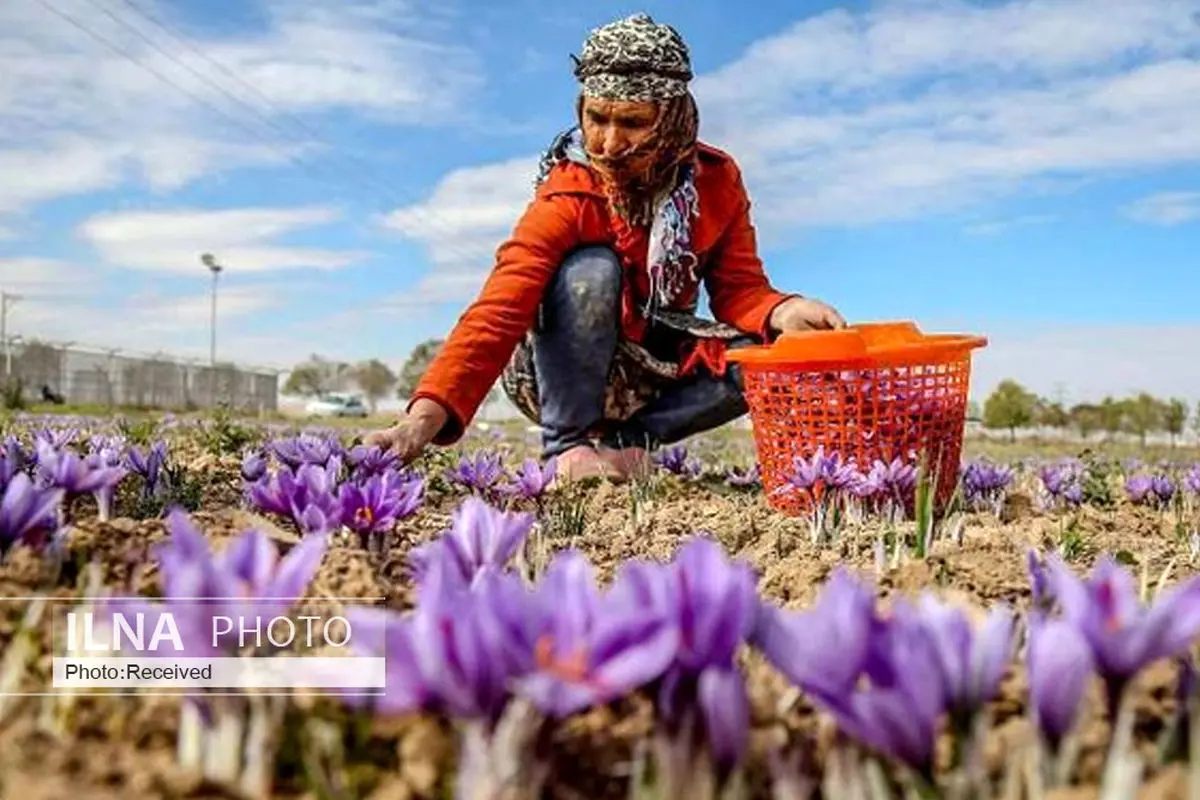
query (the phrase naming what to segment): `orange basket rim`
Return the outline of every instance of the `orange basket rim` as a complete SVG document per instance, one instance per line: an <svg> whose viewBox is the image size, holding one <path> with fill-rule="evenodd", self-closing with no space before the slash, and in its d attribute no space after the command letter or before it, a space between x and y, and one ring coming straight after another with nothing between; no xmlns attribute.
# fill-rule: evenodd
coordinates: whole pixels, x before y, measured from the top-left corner
<svg viewBox="0 0 1200 800"><path fill-rule="evenodd" d="M890 364L909 364L924 361L936 362L987 346L989 340L984 336L954 333L925 334L913 321L858 323L840 330L808 331L783 333L770 345L758 345L728 350L726 356L728 361L748 365L785 365L791 367L840 365L845 366L882 366Z"/></svg>

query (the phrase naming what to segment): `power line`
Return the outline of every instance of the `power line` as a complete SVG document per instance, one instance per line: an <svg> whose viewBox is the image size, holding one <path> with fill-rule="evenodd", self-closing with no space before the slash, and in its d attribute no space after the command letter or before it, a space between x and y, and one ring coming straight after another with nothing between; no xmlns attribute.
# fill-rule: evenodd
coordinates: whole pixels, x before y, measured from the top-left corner
<svg viewBox="0 0 1200 800"><path fill-rule="evenodd" d="M258 131L209 100L182 86L160 71L142 61L126 49L121 47L46 0L36 0L39 4L63 20L99 43L153 75L160 80L234 125L240 128L303 171L322 168L318 165L314 165L295 155L282 150ZM113 20L133 33L169 60L182 67L225 97L246 108L267 128L281 133L279 126L243 100L229 93L225 88L194 68L180 61L140 30L94 0L88 0ZM438 217L429 212L415 211L418 217L423 216L435 222L429 227L444 233L454 230L435 223ZM451 243L446 246L451 254L468 261L474 257ZM334 180L325 179L327 183L340 189L346 188ZM289 138L287 132L283 131L282 136Z"/></svg>

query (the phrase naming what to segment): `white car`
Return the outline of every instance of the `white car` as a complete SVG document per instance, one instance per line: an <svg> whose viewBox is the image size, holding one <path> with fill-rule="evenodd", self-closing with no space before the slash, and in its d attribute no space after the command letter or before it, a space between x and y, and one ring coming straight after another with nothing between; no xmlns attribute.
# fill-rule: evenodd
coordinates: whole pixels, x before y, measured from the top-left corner
<svg viewBox="0 0 1200 800"><path fill-rule="evenodd" d="M368 416L368 410L360 398L354 395L340 394L328 394L310 401L306 406L306 415L318 417L351 417L364 418Z"/></svg>

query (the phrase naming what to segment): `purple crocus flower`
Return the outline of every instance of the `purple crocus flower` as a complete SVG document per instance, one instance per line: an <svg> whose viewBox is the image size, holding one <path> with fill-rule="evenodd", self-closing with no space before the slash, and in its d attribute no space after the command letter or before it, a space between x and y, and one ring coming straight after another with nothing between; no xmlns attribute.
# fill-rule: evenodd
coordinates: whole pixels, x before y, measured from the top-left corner
<svg viewBox="0 0 1200 800"><path fill-rule="evenodd" d="M766 658L790 680L808 692L819 705L832 715L843 732L866 746L898 759L928 778L931 770L937 723L947 704L947 693L940 677L943 669L936 642L918 612L906 603L897 603L886 620L876 613L874 592L839 567L824 587L813 609L803 612L789 612L768 606L762 609L755 638ZM865 675L871 686L860 686Z"/></svg>
<svg viewBox="0 0 1200 800"><path fill-rule="evenodd" d="M578 551L567 550L557 553L535 591L541 617L535 623L534 670L517 681L517 691L551 716L564 717L594 705L610 702L661 677L678 653L679 631L664 615L646 612L622 602L624 594L605 595L597 588L593 568Z"/></svg>
<svg viewBox="0 0 1200 800"><path fill-rule="evenodd" d="M861 663L861 672L869 684L839 698L816 697L844 733L873 750L901 761L927 780L932 780L934 749L941 715L947 710L946 686L940 678L942 663L937 642L918 613L905 602L897 602L888 618L878 621L870 638L867 658Z"/></svg>
<svg viewBox="0 0 1200 800"><path fill-rule="evenodd" d="M39 547L57 526L64 494L63 489L39 489L25 472L18 472L5 484L0 502L0 558L19 542Z"/></svg>
<svg viewBox="0 0 1200 800"><path fill-rule="evenodd" d="M143 484L143 495L147 497L155 496L160 491L160 482L163 470L166 466L168 457L168 446L166 441L157 441L144 452L136 447L129 448L126 458L130 469L142 478Z"/></svg>
<svg viewBox="0 0 1200 800"><path fill-rule="evenodd" d="M1161 507L1165 507L1169 505L1176 493L1176 486L1175 482L1169 475L1163 474L1159 474L1151 477L1151 489L1158 503Z"/></svg>
<svg viewBox="0 0 1200 800"><path fill-rule="evenodd" d="M1149 608L1142 607L1136 582L1130 572L1107 555L1098 560L1086 582L1076 576L1064 562L1055 556L1047 556L1051 588L1065 618L1083 635L1091 648L1097 669L1106 682L1111 713L1116 714L1126 686L1141 669L1158 659L1176 657L1187 651L1200 632L1200 577L1195 577L1160 594Z"/></svg>
<svg viewBox="0 0 1200 800"><path fill-rule="evenodd" d="M501 454L497 452L482 451L470 456L463 456L455 468L447 472L446 477L450 482L464 487L471 491L486 495L495 491L498 485L504 477L505 473Z"/></svg>
<svg viewBox="0 0 1200 800"><path fill-rule="evenodd" d="M674 445L663 449L654 455L654 461L664 470L674 475L682 476L687 474L689 461L688 449L682 445Z"/></svg>
<svg viewBox="0 0 1200 800"><path fill-rule="evenodd" d="M1083 477L1083 466L1076 460L1066 460L1053 464L1042 465L1038 473L1044 495L1041 501L1046 508L1069 507L1077 507L1082 503L1083 495L1082 483Z"/></svg>
<svg viewBox="0 0 1200 800"><path fill-rule="evenodd" d="M295 471L306 465L329 467L331 461L338 453L338 448L335 442L330 439L308 434L302 434L295 437L276 440L270 444L271 451L280 463Z"/></svg>
<svg viewBox="0 0 1200 800"><path fill-rule="evenodd" d="M823 586L812 608L804 611L788 611L766 603L760 608L752 641L768 660L790 681L813 695L832 699L844 697L853 690L859 679L861 665L867 657L870 637L875 624L876 595L869 585L859 580L843 567L837 567Z"/></svg>
<svg viewBox="0 0 1200 800"><path fill-rule="evenodd" d="M511 683L523 671L511 656L522 635L506 628L501 613L513 607L495 601L498 594L511 603L529 595L515 576L489 573L481 577L476 591L422 591L416 609L409 615L369 608L347 608L344 613L358 635L350 647L362 655L385 655L388 663L385 693L378 710L403 714L415 710L428 710L452 715L461 719L495 724L509 700ZM527 648L525 667L532 664L532 650Z"/></svg>
<svg viewBox="0 0 1200 800"><path fill-rule="evenodd" d="M73 427L64 427L62 428L45 428L35 434L34 441L35 452L44 444L57 451L70 447L78 438L80 431Z"/></svg>
<svg viewBox="0 0 1200 800"><path fill-rule="evenodd" d="M1073 624L1063 620L1046 618L1042 613L1036 613L1030 616L1028 645L1026 654L1030 705L1036 723L1052 752L1057 752L1063 740L1074 726L1089 680L1095 672L1092 651L1087 640Z"/></svg>
<svg viewBox="0 0 1200 800"><path fill-rule="evenodd" d="M238 649L239 621L279 616L301 599L319 568L327 547L326 537L307 537L281 558L274 542L259 530L249 530L239 535L217 554L210 550L208 539L187 514L173 509L167 516L168 539L155 548L162 575L164 604L113 598L101 607L124 613L137 612L148 616L147 628L154 629L156 613L171 613L187 652L180 654L170 647L145 653L149 657L170 656L207 657ZM223 639L215 632L214 619L220 615L236 621Z"/></svg>
<svg viewBox="0 0 1200 800"><path fill-rule="evenodd" d="M115 489L127 473L121 466L106 466L100 459L90 462L69 449L55 450L44 440L38 443L38 460L37 473L43 485L63 489L68 503L72 498L91 493L96 499L101 520L108 518Z"/></svg>
<svg viewBox="0 0 1200 800"><path fill-rule="evenodd" d="M963 468L961 477L964 499L971 506L978 509L986 508L999 517L1014 478L1014 472L1010 467L996 464L986 460L978 460L967 463Z"/></svg>
<svg viewBox="0 0 1200 800"><path fill-rule="evenodd" d="M421 479L405 480L395 471L374 475L358 483L349 482L341 486L338 497L340 505L340 518L345 526L359 536L365 548L372 548L372 542L376 540L382 545L398 521L407 518L417 511L423 500L424 484Z"/></svg>
<svg viewBox="0 0 1200 800"><path fill-rule="evenodd" d="M726 470L726 479L730 486L740 488L747 488L761 485L761 473L758 465L754 464L749 467L744 469L736 467L732 467Z"/></svg>
<svg viewBox="0 0 1200 800"><path fill-rule="evenodd" d="M1027 549L1026 558L1026 565L1031 584L1032 603L1035 608L1042 610L1047 610L1053 602L1053 596L1050 589L1050 579L1045 565L1036 550L1032 547Z"/></svg>
<svg viewBox="0 0 1200 800"><path fill-rule="evenodd" d="M432 685L434 676L423 675L421 668L429 663L418 656L419 643L414 639L414 622L412 616L380 607L352 607L345 610L344 615L351 624L354 635L349 645L354 654L363 657L385 657L385 686L382 695L364 695L348 692L343 700L352 707L368 707L374 714L385 717L398 716L435 708L437 697Z"/></svg>
<svg viewBox="0 0 1200 800"><path fill-rule="evenodd" d="M551 457L544 465L533 459L526 459L515 475L513 481L504 487L504 493L530 500L539 499L553 483L557 474L557 457Z"/></svg>
<svg viewBox="0 0 1200 800"><path fill-rule="evenodd" d="M399 467L399 457L397 453L374 446L359 445L352 448L347 455L347 461L352 470L352 479L357 482L366 480L374 476L393 471Z"/></svg>
<svg viewBox="0 0 1200 800"><path fill-rule="evenodd" d="M1200 464L1193 464L1185 474L1182 480L1182 485L1185 491L1192 495L1200 496Z"/></svg>
<svg viewBox="0 0 1200 800"><path fill-rule="evenodd" d="M254 483L263 479L267 472L267 460L264 454L258 451L250 451L244 454L240 467L241 478L247 483Z"/></svg>
<svg viewBox="0 0 1200 800"><path fill-rule="evenodd" d="M480 574L501 569L515 556L535 522L533 514L499 511L480 498L472 496L465 499L454 512L451 529L436 540L410 551L409 561L417 581L422 582L434 563L447 569L446 579L468 585L474 583Z"/></svg>
<svg viewBox="0 0 1200 800"><path fill-rule="evenodd" d="M983 705L995 698L1013 652L1014 615L1004 606L992 607L980 628L975 630L963 611L940 602L927 592L919 599L919 612L933 639L941 669L941 678L947 694L947 700L952 717L963 726L962 730L969 731L970 721Z"/></svg>
<svg viewBox="0 0 1200 800"><path fill-rule="evenodd" d="M662 573L668 580L667 592L673 622L679 633L678 652L659 692L659 710L668 727L678 734L695 709L699 711L712 757L721 770L731 769L744 755L749 729L749 703L743 679L734 666L737 653L756 628L759 605L754 571L745 563L729 561L719 544L709 538L694 538L682 547L671 565Z"/></svg>
<svg viewBox="0 0 1200 800"><path fill-rule="evenodd" d="M283 468L272 475L268 474L247 489L247 498L258 510L292 520L304 533L326 533L336 528L341 522L341 506L338 501L336 480L326 468L313 464L303 464L294 474Z"/></svg>
<svg viewBox="0 0 1200 800"><path fill-rule="evenodd" d="M1129 501L1135 505L1145 505L1156 503L1157 498L1154 492L1153 479L1147 475L1135 475L1129 477L1125 482L1124 488Z"/></svg>

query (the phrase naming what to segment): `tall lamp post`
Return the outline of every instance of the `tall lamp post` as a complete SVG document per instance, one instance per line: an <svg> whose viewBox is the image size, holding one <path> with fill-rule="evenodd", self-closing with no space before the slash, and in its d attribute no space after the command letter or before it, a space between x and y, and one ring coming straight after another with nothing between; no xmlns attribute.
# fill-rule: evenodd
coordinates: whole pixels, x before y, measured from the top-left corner
<svg viewBox="0 0 1200 800"><path fill-rule="evenodd" d="M0 290L0 341L3 345L5 361L5 378L10 377L12 370L12 343L8 334L8 315L10 306L23 299L21 296Z"/></svg>
<svg viewBox="0 0 1200 800"><path fill-rule="evenodd" d="M216 366L217 296L218 288L218 278L224 267L218 263L213 255L209 253L205 253L201 255L201 263L210 271L212 278L210 323L210 367L215 370Z"/></svg>

